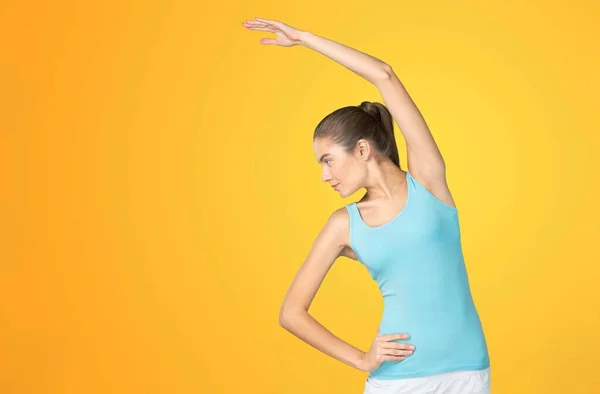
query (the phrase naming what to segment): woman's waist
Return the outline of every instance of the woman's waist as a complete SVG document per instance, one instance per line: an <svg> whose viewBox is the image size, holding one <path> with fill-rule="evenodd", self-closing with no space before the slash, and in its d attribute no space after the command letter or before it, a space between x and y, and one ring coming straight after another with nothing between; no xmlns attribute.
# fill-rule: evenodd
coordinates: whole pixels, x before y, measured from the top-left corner
<svg viewBox="0 0 600 394"><path fill-rule="evenodd" d="M439 342L441 346L459 336L467 336L476 341L480 340L483 336L482 325L478 314L475 308L439 310L431 309L418 311L418 312L392 308L385 308L379 326L380 330L380 334L405 333L410 335L409 341L413 339L421 339L432 343Z"/></svg>
<svg viewBox="0 0 600 394"><path fill-rule="evenodd" d="M397 292L387 293L383 298L383 317L396 316L400 318L409 319L413 318L417 319L470 318L474 315L478 314L470 292L468 291L447 293L442 294L431 293L411 294L402 294Z"/></svg>
<svg viewBox="0 0 600 394"><path fill-rule="evenodd" d="M433 363L442 362L451 365L471 362L471 360L481 360L486 358L488 350L485 336L479 319L455 320L400 320L387 318L382 320L379 329L379 335L396 334L396 333L407 334L409 338L393 340L395 342L409 344L415 346L414 352L406 360L411 359L410 364L420 360L426 363Z"/></svg>

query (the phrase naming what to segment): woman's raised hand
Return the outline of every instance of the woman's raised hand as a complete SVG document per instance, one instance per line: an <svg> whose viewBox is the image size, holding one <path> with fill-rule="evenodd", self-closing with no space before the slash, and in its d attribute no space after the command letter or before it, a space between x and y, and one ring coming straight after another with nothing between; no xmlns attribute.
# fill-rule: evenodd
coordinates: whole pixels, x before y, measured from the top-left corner
<svg viewBox="0 0 600 394"><path fill-rule="evenodd" d="M255 20L249 20L242 23L245 27L251 30L265 31L274 33L277 38L262 38L259 43L266 45L277 45L286 47L290 47L299 44L302 31L288 25L279 21L255 17Z"/></svg>
<svg viewBox="0 0 600 394"><path fill-rule="evenodd" d="M392 342L397 339L405 339L409 336L405 334L387 334L385 335L378 335L373 342L369 351L364 354L364 358L361 362L360 369L365 372L370 372L378 368L385 361L401 361L405 359L407 355L411 355L413 352L414 346L404 343Z"/></svg>

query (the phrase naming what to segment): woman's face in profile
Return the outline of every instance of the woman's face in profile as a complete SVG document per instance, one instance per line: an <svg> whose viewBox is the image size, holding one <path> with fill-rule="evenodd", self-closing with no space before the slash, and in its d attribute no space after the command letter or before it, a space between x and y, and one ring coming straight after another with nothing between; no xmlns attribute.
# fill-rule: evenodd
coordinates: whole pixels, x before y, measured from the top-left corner
<svg viewBox="0 0 600 394"><path fill-rule="evenodd" d="M360 162L354 154L347 153L342 147L333 143L330 139L324 138L317 138L314 142L313 146L316 159L322 167L322 173L321 180L328 183L343 197L349 196L362 187L360 181L363 177L364 167L360 166Z"/></svg>

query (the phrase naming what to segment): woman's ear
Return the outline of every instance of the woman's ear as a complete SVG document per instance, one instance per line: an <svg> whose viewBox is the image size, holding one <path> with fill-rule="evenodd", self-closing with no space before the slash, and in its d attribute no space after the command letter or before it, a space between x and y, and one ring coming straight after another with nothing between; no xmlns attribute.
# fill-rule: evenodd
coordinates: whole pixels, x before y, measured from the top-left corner
<svg viewBox="0 0 600 394"><path fill-rule="evenodd" d="M359 142L359 153L361 157L364 161L365 160L368 158L369 154L369 144L363 141Z"/></svg>

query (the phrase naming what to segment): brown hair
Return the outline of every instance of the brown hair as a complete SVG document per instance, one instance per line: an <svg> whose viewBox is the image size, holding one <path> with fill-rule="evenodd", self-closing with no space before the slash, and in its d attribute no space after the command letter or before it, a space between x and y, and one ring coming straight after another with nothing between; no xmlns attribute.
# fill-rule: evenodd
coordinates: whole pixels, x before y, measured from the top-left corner
<svg viewBox="0 0 600 394"><path fill-rule="evenodd" d="M394 137L393 124L393 119L388 109L383 104L376 102L363 101L359 106L348 106L340 108L331 113L321 120L314 131L313 141L317 138L330 138L335 144L339 144L349 153L353 151L358 140L365 139L369 141L378 152L391 159L394 164L400 168L398 148Z"/></svg>

